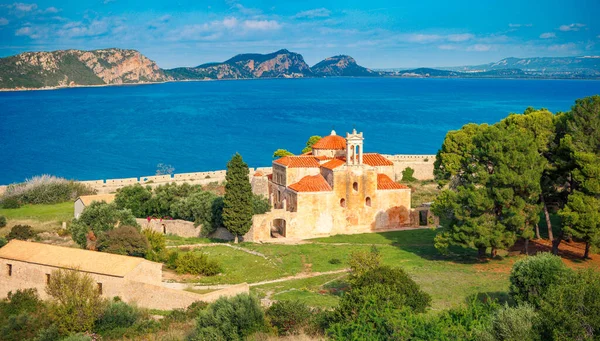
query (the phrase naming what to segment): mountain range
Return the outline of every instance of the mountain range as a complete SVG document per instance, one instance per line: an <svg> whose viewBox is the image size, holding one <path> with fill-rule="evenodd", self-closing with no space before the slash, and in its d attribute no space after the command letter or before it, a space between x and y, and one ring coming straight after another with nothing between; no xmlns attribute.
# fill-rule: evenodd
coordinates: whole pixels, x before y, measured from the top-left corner
<svg viewBox="0 0 600 341"><path fill-rule="evenodd" d="M48 52L28 52L0 59L0 90L13 90L105 85L194 80L225 79L284 78L323 77L414 77L475 78L575 78L600 79L600 56L520 58L507 58L495 63L471 66L432 68L373 70L361 66L350 56L340 55L327 58L311 67L304 60L303 55L283 49L269 54L240 54L223 62L208 63L192 67L182 67L171 69L162 69L154 62L135 50L112 48L89 51L73 50L63 50Z"/></svg>

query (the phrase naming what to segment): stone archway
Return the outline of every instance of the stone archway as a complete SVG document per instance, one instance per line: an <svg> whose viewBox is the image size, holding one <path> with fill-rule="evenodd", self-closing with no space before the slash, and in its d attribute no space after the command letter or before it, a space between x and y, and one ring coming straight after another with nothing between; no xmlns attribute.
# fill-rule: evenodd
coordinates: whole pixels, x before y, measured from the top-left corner
<svg viewBox="0 0 600 341"><path fill-rule="evenodd" d="M287 225L286 220L282 218L278 218L273 220L271 230L271 237L274 238L285 238L287 230L286 232Z"/></svg>

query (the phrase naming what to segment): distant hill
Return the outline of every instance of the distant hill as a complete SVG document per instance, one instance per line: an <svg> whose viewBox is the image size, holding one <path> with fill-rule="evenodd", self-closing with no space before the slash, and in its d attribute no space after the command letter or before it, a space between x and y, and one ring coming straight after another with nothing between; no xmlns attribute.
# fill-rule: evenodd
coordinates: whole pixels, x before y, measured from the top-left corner
<svg viewBox="0 0 600 341"><path fill-rule="evenodd" d="M62 50L50 52L29 52L5 58L0 58L0 89L32 89L52 87L64 87L90 85L122 84L129 83L160 82L170 80L155 63L137 51L113 48L100 50L87 51L75 50Z"/></svg>
<svg viewBox="0 0 600 341"><path fill-rule="evenodd" d="M303 59L302 55L284 49L268 54L240 54L222 63L213 63L203 64L196 67L187 67L165 70L166 74L172 77L176 80L197 79L233 79L262 78L266 77L273 78L295 78L313 76L310 68Z"/></svg>
<svg viewBox="0 0 600 341"><path fill-rule="evenodd" d="M571 78L595 78L600 77L600 56L581 56L577 57L545 57L523 58L506 58L497 62L472 66L466 66L443 68L441 69L463 72L487 72L499 70L514 69L519 69L528 75L534 77L546 76L548 77Z"/></svg>
<svg viewBox="0 0 600 341"><path fill-rule="evenodd" d="M316 76L324 77L325 76L335 76L342 77L346 76L357 77L369 77L380 76L380 73L358 65L352 57L345 55L337 55L339 56L329 57L314 65L311 69L312 73Z"/></svg>

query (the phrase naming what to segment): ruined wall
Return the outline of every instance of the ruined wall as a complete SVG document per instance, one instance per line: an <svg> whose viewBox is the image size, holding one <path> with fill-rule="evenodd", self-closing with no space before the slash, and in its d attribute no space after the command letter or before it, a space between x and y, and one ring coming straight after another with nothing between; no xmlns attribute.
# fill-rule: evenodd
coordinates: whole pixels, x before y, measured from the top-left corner
<svg viewBox="0 0 600 341"><path fill-rule="evenodd" d="M251 179L251 185L252 191L254 194L261 195L267 198L269 197L268 180L267 176L265 175L263 176L253 176Z"/></svg>
<svg viewBox="0 0 600 341"><path fill-rule="evenodd" d="M160 233L167 234L171 234L183 237L199 237L201 232L201 225L196 227L193 222L182 220L177 220L154 219L149 220L144 218L136 218L137 223L144 229L149 229Z"/></svg>
<svg viewBox="0 0 600 341"><path fill-rule="evenodd" d="M402 172L405 168L409 167L415 170L413 177L419 180L433 180L433 174L434 164L436 157L435 155L383 155L394 163L394 176L390 176L393 180L400 181L402 178Z"/></svg>
<svg viewBox="0 0 600 341"><path fill-rule="evenodd" d="M140 282L129 278L144 279L144 271L156 272L156 269L151 265L145 264L137 273L133 273L125 277L126 278L88 273L96 283L102 283L102 296L110 299L117 296L127 303L135 303L144 308L168 310L179 308L185 308L194 302L199 301L212 302L222 296L230 297L242 293L249 293L248 284L244 283L202 295L185 291L167 288L161 285L161 275L147 283ZM18 289L35 288L42 299L50 298L45 291L47 274L52 274L57 268L48 266L4 259L0 259L0 298L6 297L9 291L14 291ZM8 276L8 264L12 264L12 275Z"/></svg>

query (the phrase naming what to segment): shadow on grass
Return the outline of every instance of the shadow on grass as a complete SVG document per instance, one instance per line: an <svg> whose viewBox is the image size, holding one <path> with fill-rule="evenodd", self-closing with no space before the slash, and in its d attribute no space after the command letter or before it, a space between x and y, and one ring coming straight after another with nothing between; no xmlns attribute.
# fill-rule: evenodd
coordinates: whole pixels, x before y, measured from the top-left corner
<svg viewBox="0 0 600 341"><path fill-rule="evenodd" d="M410 252L424 259L434 261L447 261L462 264L479 264L488 262L488 259L478 259L477 250L470 248L464 248L456 246L450 246L446 255L441 253L434 247L434 238L438 231L433 229L419 229L417 230L409 230L378 233L382 236L391 241L391 245L405 251Z"/></svg>

